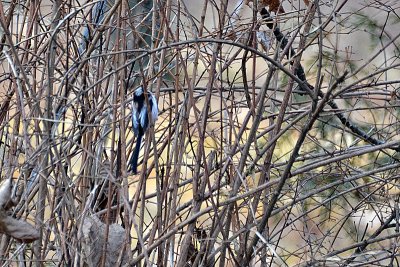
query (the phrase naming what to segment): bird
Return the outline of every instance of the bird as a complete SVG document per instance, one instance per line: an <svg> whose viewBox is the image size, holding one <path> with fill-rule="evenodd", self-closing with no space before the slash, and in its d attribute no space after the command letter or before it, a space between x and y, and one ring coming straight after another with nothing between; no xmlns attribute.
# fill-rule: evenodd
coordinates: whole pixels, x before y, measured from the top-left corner
<svg viewBox="0 0 400 267"><path fill-rule="evenodd" d="M147 106L144 91L142 87L138 87L134 92L132 103L132 120L133 130L137 138L136 145L134 152L129 163L129 169L134 173L132 174L137 174L137 168L138 160L142 138L144 135L150 124L156 121L158 117L158 105L155 96L151 92L147 92L149 108ZM149 118L148 110L151 112L151 117Z"/></svg>

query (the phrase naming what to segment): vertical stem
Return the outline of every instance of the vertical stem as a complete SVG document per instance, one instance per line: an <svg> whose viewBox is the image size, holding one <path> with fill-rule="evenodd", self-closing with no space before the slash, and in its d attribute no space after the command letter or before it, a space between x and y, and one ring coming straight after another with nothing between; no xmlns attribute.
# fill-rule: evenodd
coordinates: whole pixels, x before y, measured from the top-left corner
<svg viewBox="0 0 400 267"><path fill-rule="evenodd" d="M58 24L61 8L62 1L56 0L53 5L52 10L52 14L53 16L51 26L52 38L49 43L47 72L48 78L47 82L46 103L46 117L48 120L44 122L45 127L44 146L47 151L51 150L53 135L52 137L53 125L52 121L53 117L52 115L53 109L53 94L55 61L57 45L57 36L56 27ZM44 255L42 255L42 243L46 227L44 224L44 214L46 205L47 187L47 178L49 177L48 168L50 165L49 151L41 157L41 173L39 176L39 188L35 219L37 226L38 224L40 239L34 243L36 243L33 248L36 262L35 263L36 266L41 266L41 262L43 259Z"/></svg>

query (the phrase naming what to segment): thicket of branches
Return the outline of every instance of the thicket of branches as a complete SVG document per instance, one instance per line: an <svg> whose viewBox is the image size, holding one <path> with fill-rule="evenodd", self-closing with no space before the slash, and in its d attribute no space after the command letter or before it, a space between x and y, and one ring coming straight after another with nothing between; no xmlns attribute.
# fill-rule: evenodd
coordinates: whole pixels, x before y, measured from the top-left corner
<svg viewBox="0 0 400 267"><path fill-rule="evenodd" d="M115 266L288 266L343 265L362 266L366 263L399 266L399 141L400 5L395 1L277 1L182 1L178 0L140 1L9 0L0 2L0 148L2 181L13 181L12 208L0 200L0 219L9 216L32 224L38 231L36 241L19 239L0 224L1 237L0 252L2 265ZM135 140L131 119L133 91L139 86L154 93L158 101L159 117L146 134L139 160L139 175L134 175L127 170L127 163L132 154Z"/></svg>

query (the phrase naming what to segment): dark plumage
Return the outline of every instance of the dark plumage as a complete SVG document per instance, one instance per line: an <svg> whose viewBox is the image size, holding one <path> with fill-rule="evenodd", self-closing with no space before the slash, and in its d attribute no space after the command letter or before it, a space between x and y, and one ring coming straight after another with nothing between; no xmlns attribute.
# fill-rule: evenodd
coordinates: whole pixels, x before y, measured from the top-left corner
<svg viewBox="0 0 400 267"><path fill-rule="evenodd" d="M132 103L132 117L133 131L137 137L137 141L134 153L129 163L129 167L131 171L135 174L137 173L137 166L140 149L142 138L146 131L150 123L149 122L148 109L146 104L144 92L142 87L135 90ZM151 120L154 122L158 119L158 107L157 102L154 96L151 92L148 92L148 101L150 106L149 109L151 112Z"/></svg>

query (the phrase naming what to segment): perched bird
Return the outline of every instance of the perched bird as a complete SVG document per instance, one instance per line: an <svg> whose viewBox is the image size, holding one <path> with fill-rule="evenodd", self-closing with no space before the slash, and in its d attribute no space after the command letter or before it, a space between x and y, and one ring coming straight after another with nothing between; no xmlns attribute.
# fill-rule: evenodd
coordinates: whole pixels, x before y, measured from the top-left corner
<svg viewBox="0 0 400 267"><path fill-rule="evenodd" d="M79 56L82 56L85 51L88 47L88 46L91 42L95 33L102 24L104 20L104 16L107 10L107 1L105 0L99 0L101 1L97 1L92 10L92 14L90 24L86 25L82 34L82 39L78 49L79 53ZM96 49L100 49L100 42L96 42L99 44L96 44Z"/></svg>
<svg viewBox="0 0 400 267"><path fill-rule="evenodd" d="M137 166L140 149L142 138L150 124L149 118L153 122L157 121L158 115L158 107L156 99L152 93L148 91L148 102L150 107L148 108L146 102L144 92L142 87L135 90L132 103L132 116L133 130L137 138L136 146L132 157L129 163L129 167L131 171L135 174L137 173ZM149 117L148 110L150 110L151 114L151 119Z"/></svg>

